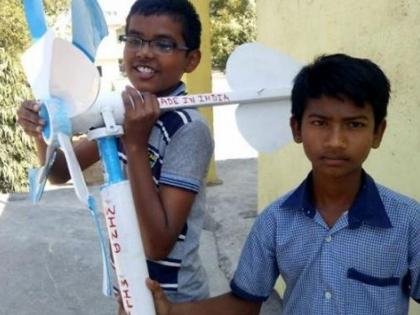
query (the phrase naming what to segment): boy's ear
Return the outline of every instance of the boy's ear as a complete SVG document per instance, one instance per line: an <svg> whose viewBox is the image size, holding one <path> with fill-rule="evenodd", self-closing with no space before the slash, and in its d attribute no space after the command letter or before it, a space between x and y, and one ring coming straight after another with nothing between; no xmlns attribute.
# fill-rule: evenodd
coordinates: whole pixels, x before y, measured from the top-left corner
<svg viewBox="0 0 420 315"><path fill-rule="evenodd" d="M187 57L186 55L187 60L185 69L185 73L190 73L195 70L199 63L200 63L201 57L201 52L199 49L195 49L197 50L194 50L187 52Z"/></svg>
<svg viewBox="0 0 420 315"><path fill-rule="evenodd" d="M290 125L294 140L297 143L302 143L301 128L300 124L299 123L293 115L290 119Z"/></svg>
<svg viewBox="0 0 420 315"><path fill-rule="evenodd" d="M374 131L374 136L372 144L372 148L376 149L377 148L380 146L382 140L386 127L387 123L385 119L377 126L377 127Z"/></svg>

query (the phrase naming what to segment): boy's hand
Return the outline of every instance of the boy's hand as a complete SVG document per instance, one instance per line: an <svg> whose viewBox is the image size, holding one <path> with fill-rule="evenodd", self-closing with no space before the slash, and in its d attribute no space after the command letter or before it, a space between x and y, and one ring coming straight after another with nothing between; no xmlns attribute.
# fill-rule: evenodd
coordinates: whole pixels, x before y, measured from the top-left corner
<svg viewBox="0 0 420 315"><path fill-rule="evenodd" d="M137 90L131 87L127 86L125 90L122 94L125 109L124 128L124 133L123 140L126 145L136 145L140 144L147 145L151 131L157 119L159 118L160 112L159 104L155 95L145 92L141 93Z"/></svg>
<svg viewBox="0 0 420 315"><path fill-rule="evenodd" d="M170 307L171 307L170 303L167 299L165 294L161 288L160 287L159 283L150 279L147 279L146 282L147 286L150 290L152 293L154 300L155 307L156 313L158 315L169 315L170 313ZM120 295L117 299L118 305L118 310L117 315L127 315L127 314L124 310L122 301Z"/></svg>
<svg viewBox="0 0 420 315"><path fill-rule="evenodd" d="M146 282L147 286L150 290L152 293L154 301L156 311L157 315L169 315L170 313L171 308L171 304L168 300L165 294L161 288L158 282L154 281L150 279L147 279Z"/></svg>
<svg viewBox="0 0 420 315"><path fill-rule="evenodd" d="M40 108L40 104L33 100L25 100L21 105L17 112L17 120L18 124L22 127L26 134L30 136L42 139L42 132L45 122L40 118L39 114Z"/></svg>

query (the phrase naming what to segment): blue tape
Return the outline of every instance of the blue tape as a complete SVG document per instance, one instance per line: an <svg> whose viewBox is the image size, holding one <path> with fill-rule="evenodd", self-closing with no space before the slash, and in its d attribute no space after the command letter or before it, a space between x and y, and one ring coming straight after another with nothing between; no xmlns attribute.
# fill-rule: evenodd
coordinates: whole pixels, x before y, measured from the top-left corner
<svg viewBox="0 0 420 315"><path fill-rule="evenodd" d="M125 180L120 161L119 162L117 143L117 138L113 136L109 137L101 138L97 140L98 146L99 151L103 167L105 177L105 181L107 185L118 183Z"/></svg>
<svg viewBox="0 0 420 315"><path fill-rule="evenodd" d="M39 39L44 35L47 30L47 26L45 18L44 8L42 0L24 0L24 6L27 23L31 34L33 41L37 41Z"/></svg>
<svg viewBox="0 0 420 315"><path fill-rule="evenodd" d="M57 134L60 133L66 134L68 136L72 136L72 126L71 121L68 116L67 107L64 101L58 98L51 98L51 99L44 101L42 105L41 104L40 116L45 122L43 130L43 136L47 143L53 144L58 146L56 138Z"/></svg>

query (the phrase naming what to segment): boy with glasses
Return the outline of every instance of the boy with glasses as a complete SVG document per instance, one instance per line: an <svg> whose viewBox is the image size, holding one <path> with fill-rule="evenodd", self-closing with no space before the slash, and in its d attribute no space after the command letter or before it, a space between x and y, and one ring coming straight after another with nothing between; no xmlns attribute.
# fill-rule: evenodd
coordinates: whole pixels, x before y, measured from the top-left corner
<svg viewBox="0 0 420 315"><path fill-rule="evenodd" d="M160 114L157 96L175 96L187 94L181 79L182 75L193 71L201 61L200 46L201 24L194 8L188 0L138 0L132 6L126 21L126 34L120 38L125 42L124 55L124 67L132 86L127 86L122 95L125 108L124 131L120 145L120 157L125 166L131 186L151 278L156 279L172 301L189 301L202 299L208 296L207 278L198 254L199 240L203 224L205 207L205 179L213 149L213 143L208 126L196 109L170 111ZM26 132L35 137L40 161L43 165L46 147L41 137L43 123L39 118L39 105L34 102L28 101L23 103L18 113L19 122ZM99 160L96 144L86 140L75 144L75 152L83 170ZM54 183L62 183L70 179L63 154L59 153L51 170L50 180Z"/></svg>

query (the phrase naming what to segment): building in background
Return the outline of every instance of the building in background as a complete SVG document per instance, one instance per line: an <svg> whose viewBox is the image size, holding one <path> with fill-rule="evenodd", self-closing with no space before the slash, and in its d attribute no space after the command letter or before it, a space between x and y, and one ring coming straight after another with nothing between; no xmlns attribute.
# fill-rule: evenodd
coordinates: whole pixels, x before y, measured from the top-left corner
<svg viewBox="0 0 420 315"><path fill-rule="evenodd" d="M128 8L117 1L107 1L103 0L100 1L108 27L109 35L104 38L98 49L96 60L97 65L102 77L101 84L101 90L103 91L122 90L128 82L123 73L122 59L123 55L123 45L119 40L119 36L125 34L125 20L128 12Z"/></svg>

